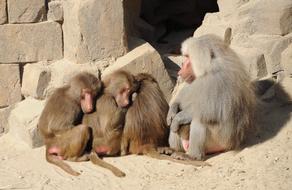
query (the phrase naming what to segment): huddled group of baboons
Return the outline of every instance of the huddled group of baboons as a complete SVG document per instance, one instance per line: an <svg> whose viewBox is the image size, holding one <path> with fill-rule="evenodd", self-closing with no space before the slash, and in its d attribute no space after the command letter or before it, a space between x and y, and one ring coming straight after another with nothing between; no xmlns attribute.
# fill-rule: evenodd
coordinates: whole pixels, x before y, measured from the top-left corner
<svg viewBox="0 0 292 190"><path fill-rule="evenodd" d="M184 164L199 165L209 165L203 161L205 155L239 148L249 130L253 128L256 97L248 74L245 70L243 65L237 56L230 48L231 29L227 28L224 40L212 35L205 35L197 38L191 37L182 43L181 52L185 56L185 60L178 74L183 79L185 84L178 92L169 105L165 99L155 78L149 74L143 73L134 75L126 71L120 70L106 76L101 79L92 74L85 72L79 73L70 80L69 84L55 90L48 100L39 120L38 127L46 145L46 157L47 161L56 165L72 175L80 175L63 160L76 161L88 161L110 170L117 176L122 177L125 173L101 159L105 156L112 156L132 154L143 154L159 159L165 159Z"/></svg>

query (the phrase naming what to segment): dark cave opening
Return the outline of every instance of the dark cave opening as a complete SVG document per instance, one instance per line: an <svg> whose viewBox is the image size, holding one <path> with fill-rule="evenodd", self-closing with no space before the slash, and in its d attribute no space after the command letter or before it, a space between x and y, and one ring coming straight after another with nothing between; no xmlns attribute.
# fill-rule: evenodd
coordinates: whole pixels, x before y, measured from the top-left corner
<svg viewBox="0 0 292 190"><path fill-rule="evenodd" d="M217 0L141 0L140 9L140 16L136 25L139 37L150 43L161 53L171 53L178 54L180 49L180 45L182 41L189 37L193 35L194 31L201 25L203 20L206 13L217 12L219 11Z"/></svg>

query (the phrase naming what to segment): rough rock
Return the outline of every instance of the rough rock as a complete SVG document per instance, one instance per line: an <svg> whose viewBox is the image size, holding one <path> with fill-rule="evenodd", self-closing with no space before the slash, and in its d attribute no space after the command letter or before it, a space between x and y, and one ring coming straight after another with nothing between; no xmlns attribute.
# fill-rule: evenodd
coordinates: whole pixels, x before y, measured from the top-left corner
<svg viewBox="0 0 292 190"><path fill-rule="evenodd" d="M238 34L234 36L233 35L232 45L240 47L249 48L253 49L254 48L258 50L262 53L264 54L265 59L268 73L271 74L275 73L281 70L282 70L280 63L281 53L287 48L290 43L292 43L292 33L285 36L271 35L258 35Z"/></svg>
<svg viewBox="0 0 292 190"><path fill-rule="evenodd" d="M214 34L223 38L225 29L228 27L232 27L232 46L245 50L241 52L237 51L238 54L244 55L246 49L257 50L256 52L250 55L240 56L243 58L243 62L246 63L250 60L257 63L262 62L260 65L256 64L248 64L247 67L251 65L255 66L255 68L263 68L263 58L266 64L267 74L273 74L282 70L280 63L280 57L283 50L286 49L291 42L292 22L292 0L280 0L276 2L272 1L258 0L251 1L241 0L218 0L218 3L220 12L206 14L202 25L195 31L194 35L195 37L207 34ZM263 72L254 71L251 68L253 77L262 77Z"/></svg>
<svg viewBox="0 0 292 190"><path fill-rule="evenodd" d="M267 69L265 58L263 53L257 49L255 48L247 48L232 46L234 47L231 47L237 54L243 63L246 67L247 70L250 74L253 80L254 79L259 79L266 76L268 74Z"/></svg>
<svg viewBox="0 0 292 190"><path fill-rule="evenodd" d="M0 108L8 106L17 102L21 100L20 80L20 74L19 65L17 64L0 64Z"/></svg>
<svg viewBox="0 0 292 190"><path fill-rule="evenodd" d="M6 10L7 5L7 1L5 0L0 0L0 24L3 24L7 22L7 8Z"/></svg>
<svg viewBox="0 0 292 190"><path fill-rule="evenodd" d="M50 3L49 1L48 8L49 6L48 15L48 20L55 21L63 21L63 11L62 2L60 1L51 1Z"/></svg>
<svg viewBox="0 0 292 190"><path fill-rule="evenodd" d="M105 69L103 67L107 66L108 63L104 61L101 61L97 63L95 63L75 64L67 60L60 60L51 64L49 67L51 74L51 80L46 90L45 91L45 96L47 96L51 94L55 88L57 88L63 86L63 85L68 83L69 79L73 77L76 74L83 71L86 71L91 73L98 77L100 74L100 70L101 70Z"/></svg>
<svg viewBox="0 0 292 190"><path fill-rule="evenodd" d="M44 60L55 60L63 58L62 32L60 24L56 22L42 22L44 23L30 24L14 24L0 25L0 63L38 62Z"/></svg>
<svg viewBox="0 0 292 190"><path fill-rule="evenodd" d="M17 139L25 143L31 147L34 148L43 145L43 143L40 135L38 132L37 125L39 117L43 109L44 105L44 101L41 101L30 98L28 98L23 101L17 104L13 110L12 110L8 119L9 129L9 133L12 135Z"/></svg>
<svg viewBox="0 0 292 190"><path fill-rule="evenodd" d="M8 11L9 23L33 23L42 21L46 19L46 13L45 0L7 0L8 2Z"/></svg>
<svg viewBox="0 0 292 190"><path fill-rule="evenodd" d="M124 22L123 2L119 0L104 0L104 1L88 0L84 1L81 0L77 1L63 1L64 13L64 21L63 25L64 37L64 57L74 62L81 63L85 63L91 61L116 58L125 54L127 50Z"/></svg>
<svg viewBox="0 0 292 190"><path fill-rule="evenodd" d="M119 69L127 70L134 74L145 72L151 74L155 77L159 84L159 85L168 102L170 99L172 90L174 86L161 58L157 51L148 43L144 43L143 45L139 46L128 53L124 56L120 58L112 65L106 69L103 73L103 75L107 75Z"/></svg>
<svg viewBox="0 0 292 190"><path fill-rule="evenodd" d="M26 97L30 96L35 98L38 99L44 99L45 97L45 91L47 88L51 79L51 74L49 69L47 65L40 63L38 64L26 64L24 68L22 85L21 90L22 94Z"/></svg>
<svg viewBox="0 0 292 190"><path fill-rule="evenodd" d="M219 7L219 11L223 13L224 14L228 14L232 13L237 9L246 3L250 1L244 0L217 0L218 5Z"/></svg>
<svg viewBox="0 0 292 190"><path fill-rule="evenodd" d="M283 67L286 75L291 76L292 76L292 44L291 44L282 52L281 57L281 64Z"/></svg>
<svg viewBox="0 0 292 190"><path fill-rule="evenodd" d="M236 31L252 34L277 35L285 35L292 31L292 0L278 0L277 2L273 1L259 0L248 1L242 0L234 0L236 1L228 0L221 0L218 1L220 12L223 18L221 22L228 21Z"/></svg>
<svg viewBox="0 0 292 190"><path fill-rule="evenodd" d="M7 133L9 129L8 128L8 122L7 118L8 118L10 113L13 108L13 106L11 106L4 108L0 109L0 137L1 135L1 134L6 133Z"/></svg>

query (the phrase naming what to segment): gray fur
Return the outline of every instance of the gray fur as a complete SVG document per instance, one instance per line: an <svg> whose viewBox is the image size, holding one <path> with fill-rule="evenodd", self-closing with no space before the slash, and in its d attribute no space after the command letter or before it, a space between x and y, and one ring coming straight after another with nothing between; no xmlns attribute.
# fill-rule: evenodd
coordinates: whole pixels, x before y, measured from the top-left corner
<svg viewBox="0 0 292 190"><path fill-rule="evenodd" d="M186 124L186 122L191 120L190 139L190 145L188 153L191 157L198 159L202 159L205 153L205 149L208 144L215 142L226 148L226 150L237 148L243 140L247 130L253 126L253 120L255 100L254 90L252 89L249 76L243 65L236 54L229 48L231 34L231 30L227 29L224 40L212 35L206 35L196 38L188 38L182 45L182 54L189 55L196 78L193 82L184 86L178 93L169 109L167 120L171 127L172 132L176 132L181 124ZM172 137L169 140L170 145L180 140Z"/></svg>

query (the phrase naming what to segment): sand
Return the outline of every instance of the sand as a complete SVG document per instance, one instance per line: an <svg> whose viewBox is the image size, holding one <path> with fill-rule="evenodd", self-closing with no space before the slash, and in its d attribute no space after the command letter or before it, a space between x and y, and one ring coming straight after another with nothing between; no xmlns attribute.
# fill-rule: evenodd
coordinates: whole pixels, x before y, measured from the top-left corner
<svg viewBox="0 0 292 190"><path fill-rule="evenodd" d="M96 189L117 190L121 189L130 190L163 189L167 190L176 189L254 189L258 190L263 189L292 189L292 118L291 120L292 105L285 105L269 106L263 111L264 119L259 124L263 130L256 134L249 140L247 145L240 151L231 151L211 156L206 160L213 166L198 167L183 165L166 161L153 159L145 156L130 155L123 157L105 158L106 161L115 165L126 173L126 177L122 178L115 177L110 171L104 169L93 165L89 162L78 163L68 162L75 170L82 172L80 176L76 177L69 175L60 169L46 162L44 154L44 147L33 149L22 143L17 141L11 136L7 134L0 137L0 189L58 189L83 190Z"/></svg>

